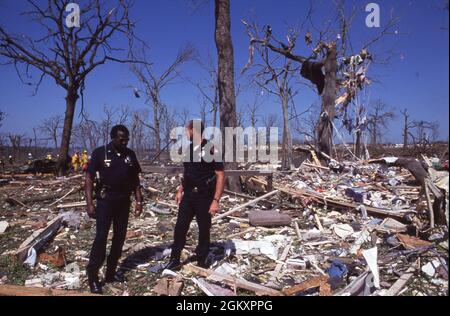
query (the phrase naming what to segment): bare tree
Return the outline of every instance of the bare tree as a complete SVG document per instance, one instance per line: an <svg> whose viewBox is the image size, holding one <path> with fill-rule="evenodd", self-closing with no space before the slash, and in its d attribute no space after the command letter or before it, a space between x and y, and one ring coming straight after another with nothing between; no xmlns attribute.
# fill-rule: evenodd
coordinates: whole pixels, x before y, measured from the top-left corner
<svg viewBox="0 0 450 316"><path fill-rule="evenodd" d="M63 119L61 115L56 115L49 118L43 120L39 128L40 131L47 136L53 141L54 147L56 150L58 147L58 137L63 125Z"/></svg>
<svg viewBox="0 0 450 316"><path fill-rule="evenodd" d="M394 112L388 109L386 104L381 100L377 100L372 107L371 111L368 116L368 130L371 136L371 144L374 145L378 144L379 141L387 131L389 128L389 122L395 118Z"/></svg>
<svg viewBox="0 0 450 316"><path fill-rule="evenodd" d="M345 13L345 1L335 1L336 10L332 13L337 17L327 19L322 29L317 28L313 20L313 6L311 6L301 28L308 24L314 30L315 34L309 31L305 33L306 46L310 47L313 42L317 43L310 54L300 55L295 53L297 35L291 31L286 36L287 42L280 41L274 35L271 27L267 25L263 36L253 33L250 37L250 58L245 70L253 64L253 56L256 45L263 45L272 51L282 55L294 61L302 64L301 75L317 87L318 94L322 96L322 108L317 128L318 148L321 151L331 155L333 135L333 121L336 117L335 108L338 91L344 90L341 96L345 106L351 103L357 93L368 81L366 77L367 66L373 59L367 50L386 35L397 34L391 29L398 23L398 19L392 18L386 23L377 36L367 41L362 47L359 54L347 56L348 49L353 47L349 40L350 27L355 15L356 8L353 8L350 14ZM338 69L338 59L344 61ZM323 21L323 13L320 20ZM244 24L249 25L245 20Z"/></svg>
<svg viewBox="0 0 450 316"><path fill-rule="evenodd" d="M185 108L182 108L184 109L180 112L177 112L177 117L178 117L177 121L183 126L186 126L190 117L190 113L189 109Z"/></svg>
<svg viewBox="0 0 450 316"><path fill-rule="evenodd" d="M431 142L436 141L439 135L439 123L435 121L427 121L422 120L418 121L413 121L410 126L411 132L409 135L412 136L415 144L421 145L424 147L431 144Z"/></svg>
<svg viewBox="0 0 450 316"><path fill-rule="evenodd" d="M98 67L110 61L125 63L135 61L118 56L123 49L112 46L113 40L117 36L130 40L134 38L132 32L135 25L128 15L132 4L127 0L113 1L115 3L90 0L82 7L80 12L82 17L80 27L66 27L65 10L71 0L50 0L43 3L32 0L27 0L30 9L25 14L31 17L38 29L43 29L45 33L42 37L33 39L28 35L15 36L0 26L0 56L4 57L8 63L14 65L19 77L24 82L24 75L18 67L23 66L25 70L25 75L29 77L29 70L33 69L40 75L36 85L35 93L46 75L53 78L56 84L66 90L66 108L61 143L59 167L59 174L64 175L67 170L67 159L71 137L74 115L77 101L81 95L82 102L85 79Z"/></svg>
<svg viewBox="0 0 450 316"><path fill-rule="evenodd" d="M176 113L175 111L169 111L169 110L166 105L162 114L162 130L165 144L168 144L170 140L170 136L172 129L173 129L177 126Z"/></svg>
<svg viewBox="0 0 450 316"><path fill-rule="evenodd" d="M218 84L220 111L220 126L222 135L225 135L225 127L230 127L234 128L237 126L236 101L234 74L234 57L231 33L230 0L215 0L215 40L218 56ZM240 192L241 188L237 177L228 177L228 187L235 192ZM227 163L227 168L232 169L237 169L237 162ZM235 148L236 138L233 136L233 148Z"/></svg>
<svg viewBox="0 0 450 316"><path fill-rule="evenodd" d="M410 115L408 113L407 109L404 109L404 110L400 112L403 116L404 120L402 136L403 136L403 148L407 148L408 144L408 136L410 135L411 123L410 124L409 119Z"/></svg>
<svg viewBox="0 0 450 316"><path fill-rule="evenodd" d="M148 117L149 114L147 109L137 111L133 112L130 125L131 139L131 147L135 150L138 155L142 155L144 150L145 130L144 125L139 117Z"/></svg>
<svg viewBox="0 0 450 316"><path fill-rule="evenodd" d="M277 97L280 101L283 115L282 160L282 169L287 170L293 168L292 157L292 137L290 123L290 105L297 92L292 90L291 80L295 78L294 74L299 69L295 69L293 60L282 57L280 62L280 55L275 55L275 58L270 56L270 51L266 45L256 44L252 47L258 52L260 62L253 65L255 71L250 76L255 84L268 93ZM247 33L250 39L259 38L261 32L255 23L251 24L244 22L247 28ZM297 31L291 31L290 37L294 43L298 35ZM270 31L266 29L267 36L269 36Z"/></svg>
<svg viewBox="0 0 450 316"><path fill-rule="evenodd" d="M74 137L77 144L90 151L91 151L98 147L100 143L103 138L100 125L98 122L89 119L89 114L85 113L84 119L79 124L75 126L74 131Z"/></svg>
<svg viewBox="0 0 450 316"><path fill-rule="evenodd" d="M6 116L5 112L4 112L0 110L0 127L2 127L3 122Z"/></svg>
<svg viewBox="0 0 450 316"><path fill-rule="evenodd" d="M161 148L161 121L163 113L166 111L165 106L161 99L161 93L168 85L172 84L179 75L178 70L183 64L189 61L194 57L195 51L194 47L190 44L187 44L179 50L175 59L161 74L157 74L155 70L148 65L140 65L132 64L130 69L143 86L147 97L146 102L151 102L152 106L153 126L147 125L154 133L156 149L159 151ZM147 51L145 47L143 47L141 52L135 52L135 54L143 55L141 59L148 60Z"/></svg>
<svg viewBox="0 0 450 316"><path fill-rule="evenodd" d="M15 161L20 158L20 151L22 142L25 137L25 135L23 134L8 134L9 141L12 148L12 154L14 161Z"/></svg>
<svg viewBox="0 0 450 316"><path fill-rule="evenodd" d="M313 145L317 143L317 134L318 122L317 117L320 115L321 107L320 103L313 103L313 104L302 112L303 113L296 114L291 118L294 122L293 127L294 132L299 136L303 136L305 143Z"/></svg>
<svg viewBox="0 0 450 316"><path fill-rule="evenodd" d="M259 119L258 120L259 114L258 114L261 104L259 101L259 94L257 93L252 103L247 104L247 107L246 107L248 114L248 118L250 123L253 128L256 128L257 123Z"/></svg>

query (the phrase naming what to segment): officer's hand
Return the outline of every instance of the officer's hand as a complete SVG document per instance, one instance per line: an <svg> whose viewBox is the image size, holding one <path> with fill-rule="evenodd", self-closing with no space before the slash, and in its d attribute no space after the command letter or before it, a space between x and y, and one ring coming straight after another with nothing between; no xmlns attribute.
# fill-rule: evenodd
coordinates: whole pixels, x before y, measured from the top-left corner
<svg viewBox="0 0 450 316"><path fill-rule="evenodd" d="M93 204L88 204L87 207L87 213L90 218L95 218L96 213L95 210L95 205Z"/></svg>
<svg viewBox="0 0 450 316"><path fill-rule="evenodd" d="M178 206L181 202L182 197L183 195L182 191L177 191L175 198L175 201Z"/></svg>
<svg viewBox="0 0 450 316"><path fill-rule="evenodd" d="M210 206L209 213L213 216L218 212L220 208L219 203L215 200L213 200Z"/></svg>
<svg viewBox="0 0 450 316"><path fill-rule="evenodd" d="M142 204L136 203L135 206L135 216L138 217L141 215L142 211Z"/></svg>

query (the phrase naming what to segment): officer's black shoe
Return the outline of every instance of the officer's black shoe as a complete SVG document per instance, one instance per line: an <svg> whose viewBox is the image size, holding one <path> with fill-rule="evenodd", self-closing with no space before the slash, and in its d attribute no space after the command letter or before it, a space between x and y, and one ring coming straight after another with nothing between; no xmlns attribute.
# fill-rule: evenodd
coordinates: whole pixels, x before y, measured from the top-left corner
<svg viewBox="0 0 450 316"><path fill-rule="evenodd" d="M98 280L90 280L89 282L89 286L91 293L96 294L103 294L103 292L101 284Z"/></svg>
<svg viewBox="0 0 450 316"><path fill-rule="evenodd" d="M115 282L122 283L126 282L126 279L122 271L119 271L114 274L108 273L107 273L105 277L105 283L111 283Z"/></svg>
<svg viewBox="0 0 450 316"><path fill-rule="evenodd" d="M164 269L167 269L172 271L176 271L180 270L182 265L181 266L180 260L175 259L171 259L164 267Z"/></svg>

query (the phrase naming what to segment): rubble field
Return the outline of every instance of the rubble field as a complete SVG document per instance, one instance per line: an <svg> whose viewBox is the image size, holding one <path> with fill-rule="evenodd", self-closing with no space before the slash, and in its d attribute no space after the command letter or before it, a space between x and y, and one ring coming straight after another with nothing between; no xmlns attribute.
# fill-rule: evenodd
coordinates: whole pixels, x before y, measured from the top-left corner
<svg viewBox="0 0 450 316"><path fill-rule="evenodd" d="M145 204L143 214L137 218L131 215L120 267L127 279L127 283L105 285L105 295L134 296L177 295L243 296L247 295L286 296L444 296L448 295L448 171L441 168L438 161L424 156L419 159L409 158L403 165L401 158L389 157L370 161L328 161L325 165L313 155L292 172L280 172L275 166L251 165L250 170L265 170L263 176L241 174L242 192L225 191L221 202L222 212L214 217L211 232L211 249L208 257L209 269L197 268L194 256L198 230L194 219L189 232L187 245L182 255L185 265L177 272L162 269L169 257L177 211L174 199L180 175L161 172L141 174ZM0 295L89 295L85 270L95 233L95 222L85 213L84 190L84 176L79 174L60 179L50 175L26 175L3 174L0 178ZM266 174L273 170L273 181L269 182Z"/></svg>

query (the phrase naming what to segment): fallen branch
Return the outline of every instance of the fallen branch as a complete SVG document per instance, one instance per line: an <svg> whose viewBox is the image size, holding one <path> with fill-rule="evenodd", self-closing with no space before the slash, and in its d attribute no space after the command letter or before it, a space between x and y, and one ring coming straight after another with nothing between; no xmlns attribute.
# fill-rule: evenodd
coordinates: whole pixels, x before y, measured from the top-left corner
<svg viewBox="0 0 450 316"><path fill-rule="evenodd" d="M389 290L385 292L384 296L394 296L398 295L403 288L414 274L415 268L418 262L417 260L416 262L411 265L389 289Z"/></svg>
<svg viewBox="0 0 450 316"><path fill-rule="evenodd" d="M101 296L101 295L84 292L81 292L65 290L46 288L28 287L13 285L0 285L0 296Z"/></svg>
<svg viewBox="0 0 450 316"><path fill-rule="evenodd" d="M278 296L283 295L281 292L246 280L237 278L224 274L215 272L215 271L198 267L191 264L189 264L182 267L185 271L197 274L216 282L220 282L232 287L240 288L254 292L257 296Z"/></svg>
<svg viewBox="0 0 450 316"><path fill-rule="evenodd" d="M246 207L256 203L279 192L278 190L274 190L274 191L268 193L262 196L243 204L213 218L212 221L212 222L216 222L218 220L234 213Z"/></svg>

